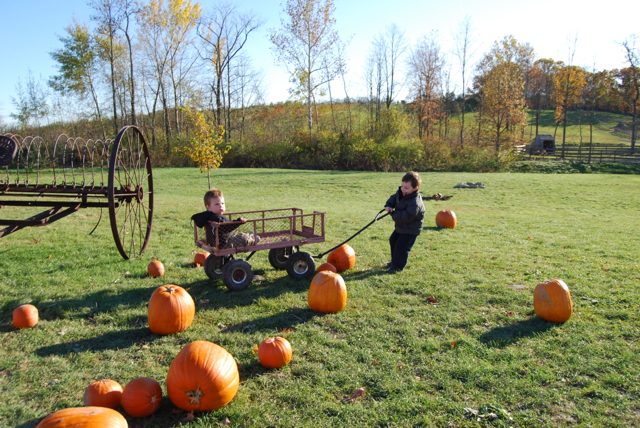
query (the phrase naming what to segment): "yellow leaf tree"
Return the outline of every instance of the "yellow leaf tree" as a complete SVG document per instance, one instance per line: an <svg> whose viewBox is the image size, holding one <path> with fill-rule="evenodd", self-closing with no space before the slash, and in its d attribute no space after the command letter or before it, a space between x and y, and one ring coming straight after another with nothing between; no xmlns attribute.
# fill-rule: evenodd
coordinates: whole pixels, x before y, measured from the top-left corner
<svg viewBox="0 0 640 428"><path fill-rule="evenodd" d="M230 147L224 144L223 138L225 132L222 126L213 125L213 118L209 117L204 113L190 108L183 109L187 122L191 125L192 131L192 136L189 140L189 144L178 146L174 151L179 154L191 158L199 167L202 172L207 172L208 182L208 187L211 188L210 171L219 167L222 162L224 154L228 152Z"/></svg>

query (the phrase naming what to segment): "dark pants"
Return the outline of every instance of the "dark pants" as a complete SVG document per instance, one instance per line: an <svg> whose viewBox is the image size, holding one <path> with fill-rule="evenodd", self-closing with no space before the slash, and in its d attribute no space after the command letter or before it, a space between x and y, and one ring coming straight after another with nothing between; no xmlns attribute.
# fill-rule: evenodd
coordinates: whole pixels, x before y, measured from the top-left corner
<svg viewBox="0 0 640 428"><path fill-rule="evenodd" d="M407 263L409 254L417 239L417 235L401 234L394 231L389 238L392 260L391 259L392 267L393 268L400 270L404 269Z"/></svg>

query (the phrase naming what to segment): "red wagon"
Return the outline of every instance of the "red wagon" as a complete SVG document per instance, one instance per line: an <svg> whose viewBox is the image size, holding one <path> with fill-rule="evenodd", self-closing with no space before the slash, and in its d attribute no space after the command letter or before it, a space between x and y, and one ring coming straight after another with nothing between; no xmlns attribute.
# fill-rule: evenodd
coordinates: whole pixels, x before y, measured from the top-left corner
<svg viewBox="0 0 640 428"><path fill-rule="evenodd" d="M231 290L242 290L247 288L253 280L254 275L248 260L259 250L269 250L269 262L275 269L286 270L291 278L310 278L315 272L315 264L311 255L298 249L301 245L325 242L325 213L317 211L306 215L301 208L282 208L276 209L229 213L225 214L231 218L241 217L247 219L246 223L235 221L222 223L210 222L203 228L194 227L195 245L211 253L205 262L204 271L210 279L222 279L224 284ZM246 259L237 259L233 256L239 253L250 253Z"/></svg>

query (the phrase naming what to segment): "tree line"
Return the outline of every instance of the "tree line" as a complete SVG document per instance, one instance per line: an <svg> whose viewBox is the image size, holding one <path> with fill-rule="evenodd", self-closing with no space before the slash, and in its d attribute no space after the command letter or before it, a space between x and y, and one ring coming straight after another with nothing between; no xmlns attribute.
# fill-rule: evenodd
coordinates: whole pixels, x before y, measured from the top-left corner
<svg viewBox="0 0 640 428"><path fill-rule="evenodd" d="M478 43L470 17L465 17L453 34L453 53L445 52L435 31L410 42L401 26L390 24L373 39L360 78L366 93L354 94L346 79L348 62L344 52L350 41L342 39L336 29L334 0L287 0L283 7L280 27L268 32L274 56L290 75L290 101L266 106L263 75L245 51L264 20L232 3L218 3L205 10L193 0L90 0L91 23L71 22L60 37L61 47L50 53L57 65L57 73L43 83L30 74L25 82L18 82L13 102L18 129L8 131L41 133L72 127L74 134L97 139L114 135L122 125L133 124L142 128L156 156L164 164L188 163L175 149L201 131L204 123L219 131L218 149L226 154L224 164L243 166L331 167L362 169L401 169L417 159L425 165L443 164L459 165L479 156L488 163L507 159L513 146L524 142L528 111L533 111L537 135L541 111L555 109L556 130L562 129L562 144L566 142L567 112L578 109L593 127L596 111L605 110L631 115L631 145L635 148L640 76L640 54L633 34L620 44L627 61L623 68L612 70L588 70L573 64L574 45L564 61L536 57L533 48L509 35L495 42L485 54L477 55ZM408 89L407 99L398 99L402 87ZM333 97L339 84L342 97ZM452 77L453 65L460 73Z"/></svg>

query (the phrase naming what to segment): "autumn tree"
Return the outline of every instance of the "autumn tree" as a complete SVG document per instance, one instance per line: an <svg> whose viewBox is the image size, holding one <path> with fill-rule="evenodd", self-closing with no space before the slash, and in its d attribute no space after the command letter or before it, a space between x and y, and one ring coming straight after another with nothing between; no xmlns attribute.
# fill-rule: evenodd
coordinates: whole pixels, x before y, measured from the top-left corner
<svg viewBox="0 0 640 428"><path fill-rule="evenodd" d="M505 142L515 142L521 137L520 132L526 124L525 85L525 75L533 60L533 49L527 44L521 44L512 36L508 36L495 42L487 54L483 57L478 66L474 84L480 96L481 103L478 118L479 137L483 125L487 124L494 142L496 155L500 153L501 148Z"/></svg>
<svg viewBox="0 0 640 428"><path fill-rule="evenodd" d="M528 78L529 84L526 96L529 103L529 107L534 111L535 119L535 135L539 134L538 133L541 111L553 107L552 101L554 86L553 77L559 65L552 59L543 58L536 61L528 72Z"/></svg>
<svg viewBox="0 0 640 428"><path fill-rule="evenodd" d="M75 21L65 28L66 35L58 37L64 46L50 53L51 57L58 65L58 74L49 79L49 85L56 91L66 95L72 93L82 99L90 99L93 105L95 116L101 127L103 138L106 138L106 130L103 122L98 90L99 72L99 59L97 53L96 42L87 26Z"/></svg>
<svg viewBox="0 0 640 428"><path fill-rule="evenodd" d="M466 104L466 90L471 64L476 48L476 36L472 24L471 18L467 15L458 25L457 30L453 35L454 41L454 54L457 59L460 70L462 83L461 92L462 90L461 99L462 103L461 110L460 135L460 145L464 145L464 135Z"/></svg>
<svg viewBox="0 0 640 428"><path fill-rule="evenodd" d="M623 80L622 85L629 101L632 113L631 150L635 150L636 136L636 125L638 101L640 97L640 50L636 45L637 36L633 35L622 43L624 50L625 56L629 66L621 71L623 76Z"/></svg>
<svg viewBox="0 0 640 428"><path fill-rule="evenodd" d="M556 107L554 116L557 123L563 125L562 143L562 147L564 151L566 140L566 131L568 111L582 102L583 88L585 87L587 74L585 70L578 66L566 65L562 64L554 75L554 98Z"/></svg>
<svg viewBox="0 0 640 428"><path fill-rule="evenodd" d="M333 0L287 0L284 10L286 16L281 19L281 30L270 30L270 38L278 62L286 67L291 76L293 82L305 84L304 96L307 106L307 119L309 132L313 127L312 107L314 102L315 91L337 76L344 65L344 60L338 50L339 35L334 28L335 22L334 14L335 10Z"/></svg>
<svg viewBox="0 0 640 428"><path fill-rule="evenodd" d="M227 105L227 113L231 112L228 100L231 95L228 83L230 74L231 63L242 51L248 40L250 35L262 25L263 21L252 13L240 13L235 6L229 3L222 3L216 5L200 19L197 25L196 32L201 41L202 47L199 54L213 69L212 89L215 99L215 120L218 125L223 125L223 110ZM227 82L226 92L228 97L225 104L224 91L225 74ZM230 116L227 116L227 130L230 130ZM229 138L229 132L225 136Z"/></svg>
<svg viewBox="0 0 640 428"><path fill-rule="evenodd" d="M441 98L442 94L441 87L444 62L439 43L436 38L436 33L420 38L409 54L407 65L408 69L408 79L415 109L417 113L419 126L418 131L421 138L425 135L429 136L433 131L433 126L439 117Z"/></svg>

